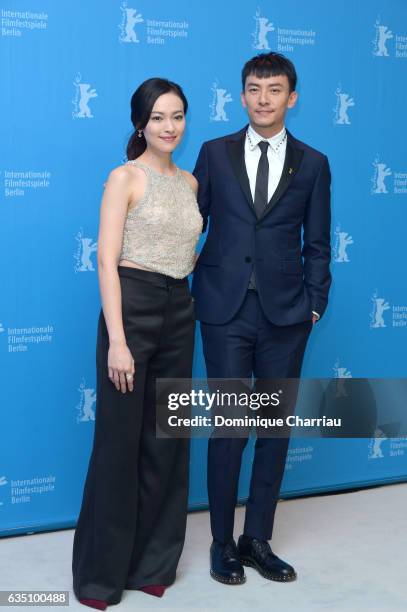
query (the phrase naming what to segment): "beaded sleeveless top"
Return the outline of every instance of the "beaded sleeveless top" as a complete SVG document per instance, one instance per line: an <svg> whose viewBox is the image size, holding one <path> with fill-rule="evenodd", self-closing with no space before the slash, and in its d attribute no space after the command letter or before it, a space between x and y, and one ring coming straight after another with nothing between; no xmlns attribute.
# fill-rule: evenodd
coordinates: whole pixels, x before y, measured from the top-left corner
<svg viewBox="0 0 407 612"><path fill-rule="evenodd" d="M164 175L154 170L136 159L125 162L143 169L147 176L147 183L144 195L136 205L129 208L124 225L122 249L119 260L125 259L157 272L176 278L182 278L191 273L194 267L195 248L203 228L203 220L199 210L195 194L178 166L175 175Z"/></svg>

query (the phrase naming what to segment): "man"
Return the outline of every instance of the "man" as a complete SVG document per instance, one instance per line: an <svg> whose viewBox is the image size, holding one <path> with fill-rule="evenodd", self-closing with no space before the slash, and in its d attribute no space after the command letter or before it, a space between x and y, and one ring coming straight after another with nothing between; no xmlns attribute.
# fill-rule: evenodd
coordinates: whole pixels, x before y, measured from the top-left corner
<svg viewBox="0 0 407 612"><path fill-rule="evenodd" d="M285 127L286 112L297 102L295 66L281 54L271 52L254 57L243 67L241 101L247 111L250 124L237 133L203 143L194 172L199 184L198 200L205 230L210 216L209 232L195 269L192 288L197 317L200 322L208 378L299 378L308 335L326 309L330 283L330 169L326 156L293 137ZM288 438L257 437L243 534L236 545L233 536L234 517L242 453L248 438L212 437L208 446L208 492L213 542L211 548L211 576L224 584L238 584L245 581L243 565L254 567L265 577L272 580L289 581L297 578L294 568L277 557L270 548L274 517L287 453Z"/></svg>

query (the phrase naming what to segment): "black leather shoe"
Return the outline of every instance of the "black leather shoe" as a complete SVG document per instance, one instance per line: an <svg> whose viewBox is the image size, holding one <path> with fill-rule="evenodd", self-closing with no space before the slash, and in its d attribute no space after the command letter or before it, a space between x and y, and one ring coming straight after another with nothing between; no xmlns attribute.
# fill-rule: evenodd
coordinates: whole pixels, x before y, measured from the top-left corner
<svg viewBox="0 0 407 612"><path fill-rule="evenodd" d="M238 541L238 553L243 565L254 568L265 578L276 581L286 582L295 580L297 575L293 567L276 556L272 551L268 542L252 538L246 535L241 535Z"/></svg>
<svg viewBox="0 0 407 612"><path fill-rule="evenodd" d="M240 560L237 548L235 541L232 538L229 543L224 544L214 540L211 546L210 553L211 566L210 571L210 575L216 580L224 584L235 585L244 583L246 579L244 572L244 569Z"/></svg>

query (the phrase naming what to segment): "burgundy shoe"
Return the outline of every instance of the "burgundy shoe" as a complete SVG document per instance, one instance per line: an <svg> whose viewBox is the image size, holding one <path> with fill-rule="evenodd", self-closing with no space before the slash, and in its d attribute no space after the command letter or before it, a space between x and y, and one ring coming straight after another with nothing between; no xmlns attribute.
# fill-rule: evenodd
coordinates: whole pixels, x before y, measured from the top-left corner
<svg viewBox="0 0 407 612"><path fill-rule="evenodd" d="M106 609L108 605L106 601L95 599L81 599L78 601L83 604L90 607L100 610L106 610Z"/></svg>
<svg viewBox="0 0 407 612"><path fill-rule="evenodd" d="M162 597L166 589L166 586L160 585L147 585L149 586L140 587L136 590L140 590L148 594L158 597Z"/></svg>

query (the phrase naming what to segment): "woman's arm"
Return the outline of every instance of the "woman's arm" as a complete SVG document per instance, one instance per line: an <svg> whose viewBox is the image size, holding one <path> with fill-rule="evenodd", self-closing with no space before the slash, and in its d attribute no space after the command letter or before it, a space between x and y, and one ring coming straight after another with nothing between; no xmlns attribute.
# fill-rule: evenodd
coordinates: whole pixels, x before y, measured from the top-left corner
<svg viewBox="0 0 407 612"><path fill-rule="evenodd" d="M108 361L109 377L114 383L118 390L126 391L126 381L132 391L132 380L126 380L126 374L134 374L134 360L127 346L123 325L120 281L117 270L122 245L123 231L130 196L131 174L128 168L118 167L111 171L106 184L101 204L99 234L98 239L98 269L99 285L103 311L109 337L109 348Z"/></svg>
<svg viewBox="0 0 407 612"><path fill-rule="evenodd" d="M185 177L191 188L195 194L196 198L198 195L198 191L199 185L197 180L194 175L185 170L182 170L183 173ZM195 265L199 255L199 253L195 253L194 256L194 265Z"/></svg>
<svg viewBox="0 0 407 612"><path fill-rule="evenodd" d="M202 233L206 232L208 221L208 217L210 213L211 203L211 191L209 175L208 152L206 143L204 143L200 150L193 173L199 184L199 186L197 198L200 211L203 218L203 226Z"/></svg>

